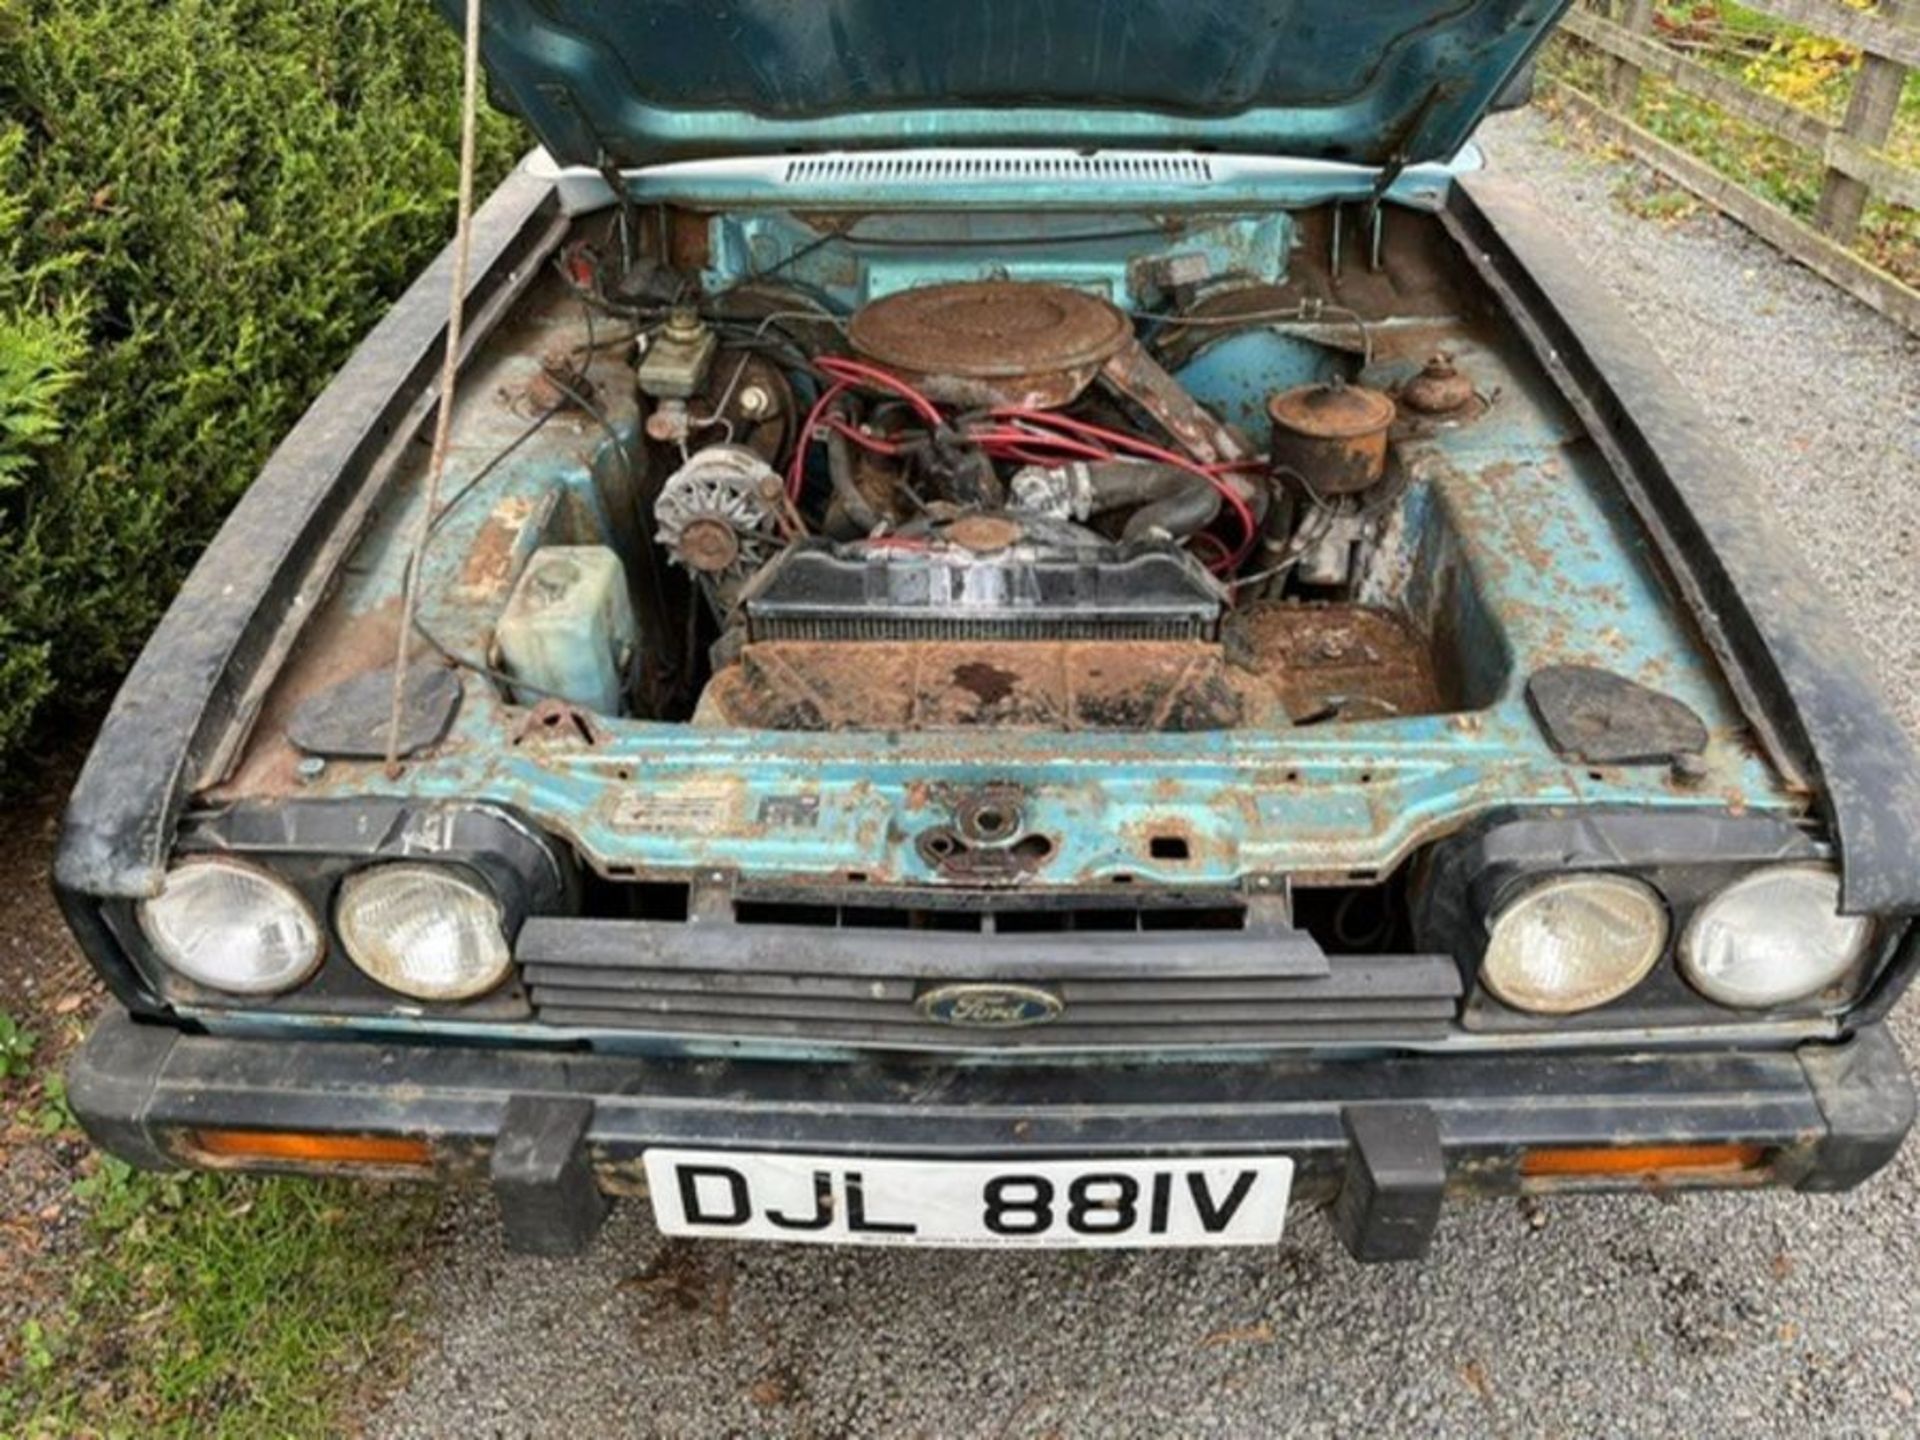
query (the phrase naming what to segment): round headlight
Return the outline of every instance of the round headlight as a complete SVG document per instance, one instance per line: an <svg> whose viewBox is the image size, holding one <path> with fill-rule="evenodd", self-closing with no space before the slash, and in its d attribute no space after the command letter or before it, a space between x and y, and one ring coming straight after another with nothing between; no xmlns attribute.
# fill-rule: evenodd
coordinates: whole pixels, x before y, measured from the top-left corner
<svg viewBox="0 0 1920 1440"><path fill-rule="evenodd" d="M1723 889L1695 913L1681 940L1680 967L1690 982L1708 998L1733 1007L1763 1008L1808 998L1839 979L1861 956L1870 940L1871 922L1865 917L1840 915L1840 877L1831 869L1817 863L1776 866L1750 874Z"/></svg>
<svg viewBox="0 0 1920 1440"><path fill-rule="evenodd" d="M497 986L507 975L511 962L501 905L483 884L440 866L398 862L357 872L343 882L336 917L342 943L353 962L367 975L389 989L421 1000L450 1001L472 998Z"/></svg>
<svg viewBox="0 0 1920 1440"><path fill-rule="evenodd" d="M188 859L167 873L159 893L136 906L140 928L160 959L169 967L204 987L240 994L261 995L281 992L306 980L320 964L326 945L321 926L301 896L282 880L242 862L218 857Z"/></svg>
<svg viewBox="0 0 1920 1440"><path fill-rule="evenodd" d="M1500 910L1493 920L1480 974L1488 989L1508 1005L1535 1013L1565 1014L1597 1007L1626 994L1649 973L1665 949L1669 928L1665 904L1651 886L1627 877L1605 874L1561 876L1536 884Z"/></svg>

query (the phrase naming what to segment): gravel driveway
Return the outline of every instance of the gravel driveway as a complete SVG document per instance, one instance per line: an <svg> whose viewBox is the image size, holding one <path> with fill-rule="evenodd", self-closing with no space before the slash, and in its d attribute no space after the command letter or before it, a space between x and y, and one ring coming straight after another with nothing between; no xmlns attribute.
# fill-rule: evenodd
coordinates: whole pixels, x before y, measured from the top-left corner
<svg viewBox="0 0 1920 1440"><path fill-rule="evenodd" d="M408 1389L367 1422L374 1436L802 1434L977 1435L1351 1434L1377 1430L1506 1435L1843 1433L1900 1435L1920 1431L1920 1153L1912 1144L1890 1171L1853 1196L1493 1203L1449 1212L1426 1265L1365 1270L1347 1261L1318 1214L1298 1215L1280 1254L1010 1257L668 1245L627 1205L586 1260L561 1263L506 1257L483 1196L456 1205L406 1301L427 1338ZM1520 114L1488 127L1494 164L1529 175L1577 249L1754 464L1761 493L1808 565L1836 591L1911 726L1920 718L1920 344L1711 215L1661 223L1634 217L1618 194L1646 181L1562 143L1540 117ZM1910 1004L1898 1020L1909 1054L1920 1055L1920 1025Z"/></svg>

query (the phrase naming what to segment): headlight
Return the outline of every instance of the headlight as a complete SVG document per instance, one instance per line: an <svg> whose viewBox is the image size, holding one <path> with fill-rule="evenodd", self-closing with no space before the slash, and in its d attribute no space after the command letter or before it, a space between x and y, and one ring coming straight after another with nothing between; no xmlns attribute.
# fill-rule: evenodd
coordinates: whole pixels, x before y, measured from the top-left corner
<svg viewBox="0 0 1920 1440"><path fill-rule="evenodd" d="M1707 997L1728 1006L1763 1008L1808 998L1836 981L1859 959L1869 942L1871 923L1867 918L1839 915L1840 883L1836 872L1819 864L1793 864L1762 869L1727 886L1697 911L1681 939L1680 967L1691 983Z"/></svg>
<svg viewBox="0 0 1920 1440"><path fill-rule="evenodd" d="M441 866L397 863L359 871L344 881L335 915L342 942L352 961L365 973L388 989L422 1000L449 1001L472 998L493 988L505 978L511 963L500 904L484 885Z"/></svg>
<svg viewBox="0 0 1920 1440"><path fill-rule="evenodd" d="M278 878L239 861L209 857L189 859L168 872L158 895L140 902L136 908L140 927L159 958L171 969L206 987L238 994L261 995L281 992L303 982L318 966L326 950L322 927L299 894Z"/></svg>
<svg viewBox="0 0 1920 1440"><path fill-rule="evenodd" d="M1616 875L1574 875L1546 880L1525 891L1494 916L1480 974L1489 991L1517 1009L1546 1014L1566 1014L1596 1007L1626 994L1649 973L1665 949L1669 928L1666 907L1657 893L1640 881Z"/></svg>

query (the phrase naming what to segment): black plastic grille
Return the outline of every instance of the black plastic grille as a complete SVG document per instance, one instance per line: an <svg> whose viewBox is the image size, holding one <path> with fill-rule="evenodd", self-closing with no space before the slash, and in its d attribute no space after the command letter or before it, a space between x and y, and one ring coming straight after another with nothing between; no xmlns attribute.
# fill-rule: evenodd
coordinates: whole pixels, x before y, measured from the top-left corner
<svg viewBox="0 0 1920 1440"><path fill-rule="evenodd" d="M1444 955L1326 956L1303 932L1263 930L989 934L702 922L534 919L522 931L517 958L538 1020L559 1027L641 1031L664 1037L752 1040L894 1050L1015 1052L1387 1043L1436 1038L1450 1027L1461 990L1457 968ZM927 990L964 981L1038 986L1059 999L1061 1011L1051 1022L1010 1029L961 1027L926 1018L915 1005Z"/></svg>

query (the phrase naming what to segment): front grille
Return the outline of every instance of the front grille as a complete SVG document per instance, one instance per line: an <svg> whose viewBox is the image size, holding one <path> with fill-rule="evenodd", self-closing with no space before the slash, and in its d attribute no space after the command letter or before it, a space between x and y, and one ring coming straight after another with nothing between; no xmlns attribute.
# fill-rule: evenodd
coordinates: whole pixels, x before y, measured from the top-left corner
<svg viewBox="0 0 1920 1440"><path fill-rule="evenodd" d="M1457 968L1444 955L1326 956L1303 931L1152 930L1129 933L980 933L739 924L726 921L664 922L535 918L524 926L516 952L537 1019L552 1026L641 1032L671 1038L801 1043L903 1051L1029 1052L1392 1043L1438 1038L1451 1024L1461 989ZM919 1014L915 1000L930 988L965 982L1035 985L1056 996L1064 1008L1051 1023L1001 1030L944 1025Z"/></svg>

